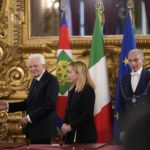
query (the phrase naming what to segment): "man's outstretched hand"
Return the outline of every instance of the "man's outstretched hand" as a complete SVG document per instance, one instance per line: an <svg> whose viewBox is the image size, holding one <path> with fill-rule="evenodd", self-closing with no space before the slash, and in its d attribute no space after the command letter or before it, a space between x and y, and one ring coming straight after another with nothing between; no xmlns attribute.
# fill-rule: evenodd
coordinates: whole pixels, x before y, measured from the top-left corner
<svg viewBox="0 0 150 150"><path fill-rule="evenodd" d="M23 118L18 122L22 125L25 126L29 123L27 117L23 117L25 118Z"/></svg>
<svg viewBox="0 0 150 150"><path fill-rule="evenodd" d="M0 101L0 112L2 110L6 110L7 108L7 103L5 102Z"/></svg>

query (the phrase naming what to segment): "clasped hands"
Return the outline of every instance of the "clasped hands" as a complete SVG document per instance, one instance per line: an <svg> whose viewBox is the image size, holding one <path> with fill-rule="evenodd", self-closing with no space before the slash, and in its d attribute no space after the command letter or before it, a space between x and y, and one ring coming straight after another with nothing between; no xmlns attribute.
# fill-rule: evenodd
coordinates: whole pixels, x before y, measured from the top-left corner
<svg viewBox="0 0 150 150"><path fill-rule="evenodd" d="M68 124L63 124L61 128L61 130L64 135L71 131L72 129L70 125Z"/></svg>
<svg viewBox="0 0 150 150"><path fill-rule="evenodd" d="M19 122L21 125L26 126L28 123L29 122L26 116L22 118ZM0 101L0 111L5 110L7 110L7 106L8 107L6 102L4 102Z"/></svg>

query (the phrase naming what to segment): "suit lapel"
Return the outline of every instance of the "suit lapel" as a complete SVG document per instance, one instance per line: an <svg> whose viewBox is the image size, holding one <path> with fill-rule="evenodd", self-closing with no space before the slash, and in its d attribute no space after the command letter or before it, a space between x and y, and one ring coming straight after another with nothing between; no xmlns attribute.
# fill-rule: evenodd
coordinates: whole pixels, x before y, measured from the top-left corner
<svg viewBox="0 0 150 150"><path fill-rule="evenodd" d="M48 70L46 70L43 75L38 84L39 84L37 88L36 89L36 93L35 90L33 94L34 83L35 79L33 79L29 92L28 97L28 103L32 101L33 102L35 100L39 93L44 84L46 79L47 79L47 75L50 74L46 71Z"/></svg>
<svg viewBox="0 0 150 150"><path fill-rule="evenodd" d="M145 83L144 75L145 77L145 72L146 71L142 70L141 75L139 82L135 91L135 94L139 94L143 93L146 88L145 85L147 85L147 83Z"/></svg>
<svg viewBox="0 0 150 150"><path fill-rule="evenodd" d="M37 88L36 87L36 92L34 94L34 99L36 99L36 98L40 92L41 88L42 89L44 82L42 79L40 82L39 80L39 83L37 84L39 84Z"/></svg>
<svg viewBox="0 0 150 150"><path fill-rule="evenodd" d="M28 98L29 99L32 97L32 93L34 85L34 79L33 79L29 89Z"/></svg>
<svg viewBox="0 0 150 150"><path fill-rule="evenodd" d="M130 94L131 95L134 93L132 89L131 80L131 75L129 75L129 79L128 80L129 84L129 88Z"/></svg>
<svg viewBox="0 0 150 150"><path fill-rule="evenodd" d="M131 75L129 75L128 74L127 79L124 84L125 84L127 85L123 87L126 87L125 92L126 90L126 94L129 98L130 97L133 95L133 92L131 84Z"/></svg>

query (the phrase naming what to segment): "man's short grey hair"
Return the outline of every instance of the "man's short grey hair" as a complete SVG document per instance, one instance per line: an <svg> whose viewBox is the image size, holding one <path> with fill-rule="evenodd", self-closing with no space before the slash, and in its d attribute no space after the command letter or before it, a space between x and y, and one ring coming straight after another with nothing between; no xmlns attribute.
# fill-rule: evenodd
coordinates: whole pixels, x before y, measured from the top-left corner
<svg viewBox="0 0 150 150"><path fill-rule="evenodd" d="M133 49L129 51L128 56L132 53L135 53L136 52L140 54L142 60L143 58L144 60L144 53L139 49Z"/></svg>
<svg viewBox="0 0 150 150"><path fill-rule="evenodd" d="M31 54L28 59L28 63L29 62L34 59L35 59L39 60L40 64L45 64L45 59L43 55L41 54Z"/></svg>

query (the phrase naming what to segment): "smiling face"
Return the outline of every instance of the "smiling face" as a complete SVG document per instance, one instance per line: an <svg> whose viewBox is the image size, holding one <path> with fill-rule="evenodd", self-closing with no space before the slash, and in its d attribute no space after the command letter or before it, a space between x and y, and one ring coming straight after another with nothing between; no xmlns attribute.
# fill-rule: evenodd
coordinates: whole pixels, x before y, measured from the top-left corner
<svg viewBox="0 0 150 150"><path fill-rule="evenodd" d="M131 52L133 53L129 53L128 58L129 64L131 68L135 73L137 71L142 67L143 63L143 59L140 53L138 52Z"/></svg>
<svg viewBox="0 0 150 150"><path fill-rule="evenodd" d="M41 64L39 60L39 59L36 58L29 61L29 70L31 74L33 77L34 78L36 78L40 76L44 70L44 65Z"/></svg>
<svg viewBox="0 0 150 150"><path fill-rule="evenodd" d="M68 68L68 79L73 83L77 83L78 79L78 75L75 71L70 65Z"/></svg>

